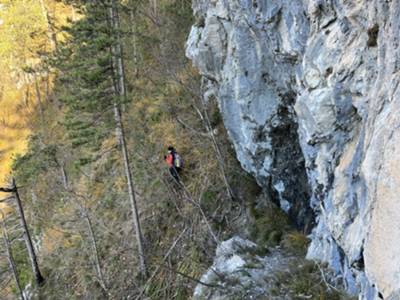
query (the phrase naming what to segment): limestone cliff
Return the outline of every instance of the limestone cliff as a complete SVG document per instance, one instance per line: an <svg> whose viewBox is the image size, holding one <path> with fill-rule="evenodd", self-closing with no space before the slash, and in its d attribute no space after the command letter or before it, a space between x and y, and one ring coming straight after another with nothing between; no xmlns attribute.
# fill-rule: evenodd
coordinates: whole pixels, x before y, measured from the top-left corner
<svg viewBox="0 0 400 300"><path fill-rule="evenodd" d="M311 225L314 214L316 224L311 235L312 241L307 257L328 262L338 275L343 277L350 293L359 293L361 299L375 299L379 297L397 299L400 288L400 185L400 151L396 146L400 141L400 80L400 1L394 0L228 0L192 0L196 21L188 40L187 55L202 73L205 100L216 97L227 129L243 168L255 176L260 186L301 226Z"/></svg>

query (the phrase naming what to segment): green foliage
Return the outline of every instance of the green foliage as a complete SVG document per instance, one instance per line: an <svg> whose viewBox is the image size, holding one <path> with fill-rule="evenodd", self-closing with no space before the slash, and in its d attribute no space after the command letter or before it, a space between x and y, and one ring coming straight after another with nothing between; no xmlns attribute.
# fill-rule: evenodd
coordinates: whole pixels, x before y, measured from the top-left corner
<svg viewBox="0 0 400 300"><path fill-rule="evenodd" d="M218 204L217 199L217 193L216 191L212 191L208 190L210 191L205 191L202 195L201 202L205 210L211 212L215 210Z"/></svg>
<svg viewBox="0 0 400 300"><path fill-rule="evenodd" d="M25 286L33 282L33 274L32 274L30 262L27 253L24 242L22 241L17 241L19 242L14 242L12 245L12 252L14 260L17 266L17 271L21 286ZM13 292L18 295L18 290L17 292L15 285L13 288Z"/></svg>
<svg viewBox="0 0 400 300"><path fill-rule="evenodd" d="M290 252L295 254L299 256L305 256L308 248L309 242L310 242L306 235L300 232L294 231L290 231L284 235L282 242L283 247Z"/></svg>
<svg viewBox="0 0 400 300"><path fill-rule="evenodd" d="M250 208L250 213L254 219L254 224L251 230L250 235L258 244L271 246L278 245L281 241L284 235L290 228L290 223L288 217L284 212L274 205L270 204L267 208L259 209L252 206Z"/></svg>
<svg viewBox="0 0 400 300"><path fill-rule="evenodd" d="M295 260L289 265L289 269L278 273L274 278L272 292L274 296L284 295L290 299L300 299L305 298L309 299L330 300L341 300L350 299L343 291L331 287L325 278L321 277L323 272L325 277L329 274L328 270L311 261L301 259L299 260Z"/></svg>
<svg viewBox="0 0 400 300"><path fill-rule="evenodd" d="M83 147L89 150L86 154L86 158L77 160L77 165L84 165L91 162L90 153L93 157L99 151L104 140L112 134L113 122L112 106L117 101L114 83L118 79L115 74L112 58L112 48L116 46L116 35L109 23L109 8L100 1L86 2L85 9L85 17L76 22L68 29L69 41L63 45L54 64L60 71L60 75L55 85L63 88L55 90L60 99L65 105L64 125L68 132L72 147L76 148Z"/></svg>
<svg viewBox="0 0 400 300"><path fill-rule="evenodd" d="M27 151L24 155L17 155L13 162L12 168L14 171L19 183L24 184L28 183L33 180L41 173L46 172L49 168L53 168L57 166L57 145L53 144L43 145L40 140L39 136L31 136L29 143L29 147Z"/></svg>

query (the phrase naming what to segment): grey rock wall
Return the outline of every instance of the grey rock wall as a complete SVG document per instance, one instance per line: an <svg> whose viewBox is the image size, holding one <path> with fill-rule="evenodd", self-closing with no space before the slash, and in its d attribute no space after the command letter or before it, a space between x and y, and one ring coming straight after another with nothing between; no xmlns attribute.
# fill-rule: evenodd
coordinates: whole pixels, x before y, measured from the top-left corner
<svg viewBox="0 0 400 300"><path fill-rule="evenodd" d="M197 24L193 26L187 45L187 55L203 75L205 100L215 97L218 101L225 124L243 168L255 176L258 182L285 211L301 226L310 225L313 210L317 223L311 235L312 242L308 252L309 258L325 261L343 278L350 292L360 294L360 298L371 299L393 297L400 288L400 147L400 102L399 76L400 72L400 0L192 0Z"/></svg>
<svg viewBox="0 0 400 300"><path fill-rule="evenodd" d="M289 1L283 5L278 3L273 5L267 2L235 1L193 1L198 25L193 27L188 43L187 53L204 77L205 98L217 97L225 125L236 149L238 158L244 169L254 175L260 185L265 188L274 200L302 226L309 224L312 218L311 210L308 201L310 194L305 165L298 138L298 126L294 110L296 78L295 74L300 65L309 29L308 21L305 15L296 13L303 7L300 1Z"/></svg>

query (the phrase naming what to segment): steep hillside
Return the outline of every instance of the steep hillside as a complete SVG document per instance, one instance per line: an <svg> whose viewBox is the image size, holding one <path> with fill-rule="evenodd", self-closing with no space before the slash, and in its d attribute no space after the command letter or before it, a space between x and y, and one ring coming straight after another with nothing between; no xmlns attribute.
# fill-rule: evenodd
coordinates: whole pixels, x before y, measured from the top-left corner
<svg viewBox="0 0 400 300"><path fill-rule="evenodd" d="M399 204L397 197L400 180L398 175L399 153L396 146L399 138L399 61L400 6L398 1L284 1L261 0L247 1L220 1L194 0L193 4L196 20L188 41L187 53L203 76L205 98L217 98L224 122L242 165L283 209L297 218L297 224L304 227L311 207L315 215L316 225L312 232L308 257L328 263L344 280L348 290L364 299L398 299L400 286L399 247Z"/></svg>
<svg viewBox="0 0 400 300"><path fill-rule="evenodd" d="M189 299L198 279L211 263L216 245L236 233L245 231L242 221L246 219L244 204L260 193L259 189L241 169L232 150L216 106L203 106L200 88L200 78L184 54L184 47L193 19L189 1L65 1L80 18L69 17L67 26L54 26L65 39L58 40L54 53L45 52L37 67L49 70L52 86L38 104L34 105L29 119L30 131L26 152L13 159L12 174L16 179L40 270L45 280L39 283L35 278L30 256L20 223L19 209L7 214L4 224L10 240L0 239L1 252L13 251L0 259L0 299L14 298L21 292L34 299ZM185 161L180 185L171 176L163 159L169 145L174 145ZM15 196L6 200L10 207L15 208ZM21 1L22 5L37 4L37 1ZM16 271L9 265L10 257L15 261Z"/></svg>
<svg viewBox="0 0 400 300"><path fill-rule="evenodd" d="M341 300L358 298L367 300L399 298L399 205L397 200L399 152L397 148L398 130L400 5L398 1L247 0L3 0L0 6L0 91L0 175L5 178L0 187L9 197L0 200L9 209L0 219L0 299L7 299L174 299L178 300L287 299ZM172 145L183 159L183 168L178 176L167 154Z"/></svg>

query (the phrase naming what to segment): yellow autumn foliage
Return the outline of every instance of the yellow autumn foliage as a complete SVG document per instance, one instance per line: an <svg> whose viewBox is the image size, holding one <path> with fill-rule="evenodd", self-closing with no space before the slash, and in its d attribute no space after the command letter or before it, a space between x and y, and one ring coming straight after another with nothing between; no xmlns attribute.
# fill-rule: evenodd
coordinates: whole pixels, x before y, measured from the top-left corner
<svg viewBox="0 0 400 300"><path fill-rule="evenodd" d="M38 69L45 57L54 49L49 24L49 17L56 26L67 24L67 19L72 13L71 9L58 1L52 0L2 0L0 6L0 118L0 185L4 184L10 173L13 157L24 152L27 145L27 139L30 133L30 124L35 107L39 101L45 101L52 88L50 71ZM56 35L56 40L64 37Z"/></svg>

